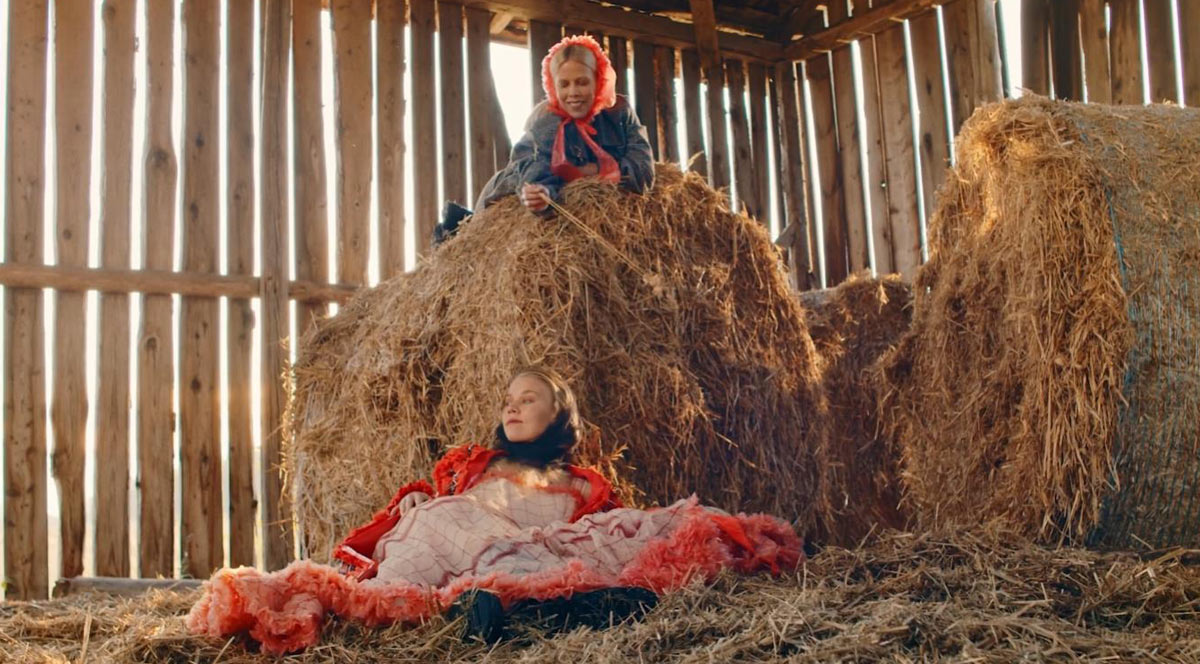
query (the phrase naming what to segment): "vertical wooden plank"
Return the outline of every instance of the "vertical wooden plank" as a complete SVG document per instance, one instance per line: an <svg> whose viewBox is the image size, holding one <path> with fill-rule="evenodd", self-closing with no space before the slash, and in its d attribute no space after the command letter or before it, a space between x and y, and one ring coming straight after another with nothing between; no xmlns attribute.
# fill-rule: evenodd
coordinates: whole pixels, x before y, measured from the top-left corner
<svg viewBox="0 0 1200 664"><path fill-rule="evenodd" d="M255 138L253 110L253 37L255 0L243 0L227 4L226 41L227 92L225 98L227 121L227 149L225 166L227 175L226 228L228 272L235 275L254 275L254 219L255 179L253 170ZM255 318L250 299L230 298L228 302L227 335L227 360L229 448L228 454L229 510L229 566L255 565L256 504L254 495L251 355L255 330Z"/></svg>
<svg viewBox="0 0 1200 664"><path fill-rule="evenodd" d="M635 93L635 112L647 131L648 138L656 159L663 159L660 150L657 111L658 106L655 79L654 45L641 41L633 41L633 62Z"/></svg>
<svg viewBox="0 0 1200 664"><path fill-rule="evenodd" d="M550 48L562 39L562 28L561 24L530 20L528 31L528 44L530 53L531 77L531 86L534 106L545 99L545 93L543 89L542 64L543 60Z"/></svg>
<svg viewBox="0 0 1200 664"><path fill-rule="evenodd" d="M440 152L443 172L443 199L470 206L471 202L467 200L465 104L463 62L463 19L462 6L448 2L442 2L438 4L439 32L441 105L440 110L442 144Z"/></svg>
<svg viewBox="0 0 1200 664"><path fill-rule="evenodd" d="M370 199L372 172L372 145L371 112L373 101L371 73L371 0L334 0L331 5L333 33L335 111L337 119L336 164L336 205L338 240L337 260L339 281L346 284L365 285L367 280Z"/></svg>
<svg viewBox="0 0 1200 664"><path fill-rule="evenodd" d="M492 92L492 81L490 51L490 29L491 13L482 8L466 7L467 65L470 137L468 142L471 166L471 202L477 199L487 181L495 171L493 152L493 129L489 110L494 102L489 98Z"/></svg>
<svg viewBox="0 0 1200 664"><path fill-rule="evenodd" d="M1190 107L1200 106L1200 3L1186 1L1179 3L1179 19L1184 88L1184 96L1185 104Z"/></svg>
<svg viewBox="0 0 1200 664"><path fill-rule="evenodd" d="M376 4L376 51L375 55L378 84L376 103L376 134L378 158L379 254L381 279L387 279L404 271L405 249L405 156L406 148L404 130L406 107L404 92L404 80L406 72L405 39L406 10L404 0L378 0ZM293 23L298 23L299 17L294 11ZM487 161L490 168L493 159L489 156Z"/></svg>
<svg viewBox="0 0 1200 664"><path fill-rule="evenodd" d="M838 175L842 185L845 215L846 247L850 273L869 267L868 230L864 194L859 129L857 122L857 104L851 47L847 45L835 49L831 54L837 128L837 140L840 168ZM827 4L830 24L843 22L849 16L847 0L835 0Z"/></svg>
<svg viewBox="0 0 1200 664"><path fill-rule="evenodd" d="M860 41L862 52L861 66L864 95L863 101L864 125L862 129L863 140L866 144L868 157L867 172L869 196L868 201L871 210L874 269L877 274L886 275L896 271L895 265L886 170L886 147L884 141L884 130L881 110L882 104L877 68L876 40L873 36ZM944 125L946 119L943 100L943 111L940 118ZM940 78L936 87L942 87Z"/></svg>
<svg viewBox="0 0 1200 664"><path fill-rule="evenodd" d="M184 297L182 301L180 414L182 437L182 532L186 565L184 571L192 577L204 578L223 563L221 496L220 418L218 388L217 302L214 298ZM184 160L183 164L184 198L183 250L185 271L200 273L216 273L218 233L218 121L219 5L208 0L185 0L183 12L184 66Z"/></svg>
<svg viewBox="0 0 1200 664"><path fill-rule="evenodd" d="M1050 24L1050 13L1049 0L1021 0L1021 27L1022 87L1040 95L1048 96L1050 92L1050 85L1048 28ZM947 35L954 30L947 21ZM914 37L914 44L918 43Z"/></svg>
<svg viewBox="0 0 1200 664"><path fill-rule="evenodd" d="M262 42L261 147L262 272L260 291L262 318L262 443L260 454L263 477L263 493L261 498L264 565L267 570L280 570L294 558L294 540L291 515L287 508L282 472L282 422L286 385L283 338L287 335L289 302L287 260L288 197L285 169L287 164L286 81L291 23L291 0L264 0L262 19Z"/></svg>
<svg viewBox="0 0 1200 664"><path fill-rule="evenodd" d="M5 597L9 599L40 599L48 596L45 392L42 293L37 289L7 289L5 300L4 426L5 464ZM48 0L32 0L8 4L9 51L7 65L6 145L6 261L40 265L43 251L46 88L48 32Z"/></svg>
<svg viewBox="0 0 1200 664"><path fill-rule="evenodd" d="M820 183L824 258L823 269L825 287L832 287L841 283L849 273L846 221L846 212L841 175L841 156L838 150L836 130L836 122L829 55L820 55L806 61L806 69L811 98L817 164L812 165Z"/></svg>
<svg viewBox="0 0 1200 664"><path fill-rule="evenodd" d="M321 0L293 0L293 25L292 38L293 60L293 110L295 237L297 278L321 283L328 282L328 210L325 149L321 86ZM403 196L403 191L383 191L390 180L386 179L383 164L395 157L384 149L384 134L381 130L381 172L380 203L381 232L395 222L395 195ZM323 317L328 310L325 304L297 303L298 334L302 335L315 318ZM383 41L390 34L391 24L385 20L390 14L391 2L381 2L380 7L380 53L392 52L391 40ZM394 92L393 77L381 75L380 97L381 111ZM385 239L381 255L384 275L392 264L393 239L389 234Z"/></svg>
<svg viewBox="0 0 1200 664"><path fill-rule="evenodd" d="M950 159L947 129L947 110L945 106L943 75L939 45L939 29L936 13L926 12L910 21L910 32L913 49L912 56L916 86L916 99L918 110L918 132L922 179L921 183L925 201L926 223L933 210L936 189L944 182Z"/></svg>
<svg viewBox="0 0 1200 664"><path fill-rule="evenodd" d="M755 183L756 177L754 170L751 141L745 101L745 78L744 63L739 60L725 60L725 73L729 88L729 111L732 136L734 167L732 180L735 184L737 199L734 203L736 209L756 218L761 214L762 204L756 197Z"/></svg>
<svg viewBox="0 0 1200 664"><path fill-rule="evenodd" d="M55 52L56 200L55 209L58 264L73 267L86 267L88 255L88 225L90 213L90 173L91 169L93 52L94 9L83 2L57 2L54 10ZM85 302L83 293L59 292L57 296L54 345L54 387L51 397L51 420L54 444L52 466L60 500L61 574L66 577L81 575L83 571L83 550L85 529L84 484L87 407L85 357Z"/></svg>
<svg viewBox="0 0 1200 664"><path fill-rule="evenodd" d="M1110 54L1113 104L1145 104L1142 75L1139 5L1139 0L1110 0Z"/></svg>
<svg viewBox="0 0 1200 664"><path fill-rule="evenodd" d="M701 107L700 69L698 53L694 50L688 49L681 52L681 71L686 122L686 143L687 153L684 157L684 165L702 175L707 175L707 158L705 153L703 120Z"/></svg>
<svg viewBox="0 0 1200 664"><path fill-rule="evenodd" d="M413 114L414 210L416 219L415 236L418 251L423 252L431 246L433 228L439 222L438 211L439 192L437 171L434 166L438 161L436 140L435 77L433 42L435 7L433 0L409 0L412 77L411 89Z"/></svg>
<svg viewBox="0 0 1200 664"><path fill-rule="evenodd" d="M1054 92L1057 99L1079 101L1083 101L1083 77L1080 48L1079 19L1079 0L1058 0L1051 5L1050 28L1052 37L1051 42Z"/></svg>
<svg viewBox="0 0 1200 664"><path fill-rule="evenodd" d="M627 42L623 37L613 36L609 38L608 53L611 63L616 73L616 90L618 94L629 97L629 60Z"/></svg>
<svg viewBox="0 0 1200 664"><path fill-rule="evenodd" d="M100 576L125 577L130 573L129 542L129 474L130 354L129 295L104 293L99 298L99 370L96 439L96 520L95 573ZM105 0L102 9L104 62L103 71L102 150L100 232L104 268L130 269L131 182L132 174L135 26L136 0Z"/></svg>
<svg viewBox="0 0 1200 664"><path fill-rule="evenodd" d="M780 166L783 173L781 184L784 202L786 226L780 238L790 233L791 241L783 243L789 248L791 268L798 290L807 290L818 282L813 275L809 236L809 218L807 200L807 184L805 180L805 155L803 149L805 132L798 97L798 83L795 73L795 65L790 62L780 62L775 67L775 91L780 142Z"/></svg>
<svg viewBox="0 0 1200 664"><path fill-rule="evenodd" d="M678 130L675 84L676 61L674 48L657 45L654 50L654 67L656 78L655 93L659 142L658 153L662 161L679 163Z"/></svg>
<svg viewBox="0 0 1200 664"><path fill-rule="evenodd" d="M1080 31L1083 54L1087 102L1112 103L1112 88L1109 65L1109 42L1105 0L1080 0Z"/></svg>
<svg viewBox="0 0 1200 664"><path fill-rule="evenodd" d="M767 97L767 73L765 65L751 62L748 66L748 90L753 182L748 184L754 195L746 198L753 203L748 203L748 214L758 219L765 225L769 225L770 201L768 188L769 174L768 150L767 143L768 129L766 101Z"/></svg>
<svg viewBox="0 0 1200 664"><path fill-rule="evenodd" d="M916 187L914 149L912 138L912 113L908 95L908 83L905 62L905 43L903 26L896 25L876 35L878 73L881 99L887 100L882 107L886 161L887 185L895 270L911 281L921 260L920 223Z"/></svg>
<svg viewBox="0 0 1200 664"><path fill-rule="evenodd" d="M999 67L998 44L992 0L957 0L944 6L949 87L952 109L952 130L956 135L972 112L983 104L1000 100L1002 96Z"/></svg>
<svg viewBox="0 0 1200 664"><path fill-rule="evenodd" d="M175 545L174 534L174 444L175 416L173 403L174 385L174 337L172 321L172 297L162 295L145 295L138 337L138 464L137 485L140 495L139 575L146 578L174 576ZM173 114L175 3L144 2L147 58L147 111L143 191L144 267L154 270L172 270L175 237L177 162L171 127Z"/></svg>
<svg viewBox="0 0 1200 664"><path fill-rule="evenodd" d="M1154 103L1179 101L1175 63L1174 34L1174 21L1172 0L1143 0L1145 44L1148 61L1147 68L1150 80L1150 101ZM1189 4L1186 0L1181 5Z"/></svg>
<svg viewBox="0 0 1200 664"><path fill-rule="evenodd" d="M725 90L724 69L721 62L717 61L712 67L702 67L702 72L707 84L706 95L708 163L710 185L718 189L727 188L731 181L729 168L729 150L727 136L727 121L724 94Z"/></svg>

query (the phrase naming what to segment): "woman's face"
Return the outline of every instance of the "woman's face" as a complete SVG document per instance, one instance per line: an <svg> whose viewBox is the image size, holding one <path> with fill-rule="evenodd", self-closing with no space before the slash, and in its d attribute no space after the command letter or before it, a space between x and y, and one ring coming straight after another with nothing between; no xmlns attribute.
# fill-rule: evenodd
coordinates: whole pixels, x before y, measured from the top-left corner
<svg viewBox="0 0 1200 664"><path fill-rule="evenodd" d="M510 384L502 406L501 421L505 435L511 443L520 443L533 441L544 432L557 415L551 389L545 382L536 376L525 374L516 377Z"/></svg>
<svg viewBox="0 0 1200 664"><path fill-rule="evenodd" d="M595 98L595 79L593 71L582 63L572 60L567 60L559 66L554 77L556 92L560 105L572 118L579 119L586 117L592 106Z"/></svg>

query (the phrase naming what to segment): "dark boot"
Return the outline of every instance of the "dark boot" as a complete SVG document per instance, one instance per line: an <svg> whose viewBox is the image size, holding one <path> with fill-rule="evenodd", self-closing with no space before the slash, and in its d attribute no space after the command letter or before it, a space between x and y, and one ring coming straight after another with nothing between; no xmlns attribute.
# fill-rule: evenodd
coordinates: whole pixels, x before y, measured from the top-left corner
<svg viewBox="0 0 1200 664"><path fill-rule="evenodd" d="M448 617L452 619L462 615L466 617L461 639L466 642L476 639L492 645L502 639L505 621L505 614L499 597L494 593L485 590L471 589L459 596L447 612Z"/></svg>
<svg viewBox="0 0 1200 664"><path fill-rule="evenodd" d="M593 629L603 629L631 618L638 620L656 605L658 598L653 592L638 587L615 587L577 593L568 598L558 598L544 601L526 600L514 605L509 615L510 624L518 623L538 627L551 634L572 629L578 626L587 626Z"/></svg>
<svg viewBox="0 0 1200 664"><path fill-rule="evenodd" d="M472 211L451 201L447 201L443 209L441 222L435 226L433 237L433 245L437 246L451 237L458 231L461 222L472 215Z"/></svg>

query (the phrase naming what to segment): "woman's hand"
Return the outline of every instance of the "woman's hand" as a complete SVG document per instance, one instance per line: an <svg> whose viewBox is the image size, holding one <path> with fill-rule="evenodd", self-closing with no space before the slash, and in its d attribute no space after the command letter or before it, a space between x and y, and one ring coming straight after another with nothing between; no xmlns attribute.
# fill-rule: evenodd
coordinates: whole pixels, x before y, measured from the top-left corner
<svg viewBox="0 0 1200 664"><path fill-rule="evenodd" d="M545 209L548 204L546 200L549 196L548 191L543 185L527 184L520 189L520 200L530 211L539 212Z"/></svg>
<svg viewBox="0 0 1200 664"><path fill-rule="evenodd" d="M414 507L432 499L428 494L418 491L414 491L404 496L398 504L391 510L391 516L395 516L402 515Z"/></svg>

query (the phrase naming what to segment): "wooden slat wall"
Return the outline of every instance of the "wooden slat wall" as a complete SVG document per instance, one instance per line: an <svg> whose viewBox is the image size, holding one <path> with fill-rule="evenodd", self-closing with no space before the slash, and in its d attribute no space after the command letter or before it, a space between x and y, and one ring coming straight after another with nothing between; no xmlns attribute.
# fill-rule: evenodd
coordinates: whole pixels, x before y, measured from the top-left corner
<svg viewBox="0 0 1200 664"><path fill-rule="evenodd" d="M1143 104L1144 99L1140 36L1139 0L1111 0L1109 4L1110 10L1110 56L1112 81L1111 86L1113 102L1119 104Z"/></svg>
<svg viewBox="0 0 1200 664"><path fill-rule="evenodd" d="M841 156L838 149L836 124L830 59L828 55L821 55L810 59L804 64L810 92L813 121L813 133L816 144L816 179L820 188L823 259L821 265L824 285L828 287L840 283L849 274L846 238L846 218L841 175Z"/></svg>
<svg viewBox="0 0 1200 664"><path fill-rule="evenodd" d="M467 65L466 70L468 86L469 135L468 144L471 167L471 186L469 207L476 200L485 184L497 168L494 156L494 140L490 109L495 102L491 97L493 91L491 87L490 32L491 12L476 8L466 8Z"/></svg>
<svg viewBox="0 0 1200 664"><path fill-rule="evenodd" d="M103 293L99 299L99 372L96 420L96 458L105 462L96 464L96 515L95 574L101 576L124 577L130 574L129 536L131 512L129 508L130 356L129 295ZM136 2L132 0L105 0L102 12L104 57L101 158L106 167L101 171L102 185L100 221L103 267L130 269L134 72Z"/></svg>
<svg viewBox="0 0 1200 664"><path fill-rule="evenodd" d="M5 470L4 520L7 596L18 598L44 597L48 594L46 450L42 293L36 289L8 289L5 298L4 426ZM6 261L41 263L43 249L46 100L48 0L8 3L9 51L7 67L6 144Z"/></svg>
<svg viewBox="0 0 1200 664"><path fill-rule="evenodd" d="M165 295L148 295L143 298L143 309L138 339L138 485L140 497L139 575L143 577L173 576L176 557L173 510L175 487L173 466L175 418L172 396L175 392L173 362L172 297ZM176 149L170 132L173 109L175 13L170 3L144 3L147 29L147 110L143 212L145 251L143 265L148 269L168 271L173 268L173 248L175 240L177 165Z"/></svg>
<svg viewBox="0 0 1200 664"><path fill-rule="evenodd" d="M726 79L729 91L729 112L732 137L733 155L736 192L735 210L747 211L747 206L751 209L761 209L761 203L757 200L754 185L754 176L752 150L745 98L745 72L744 63L738 60L725 60Z"/></svg>
<svg viewBox="0 0 1200 664"><path fill-rule="evenodd" d="M531 87L534 106L546 98L542 83L542 62L549 49L562 38L562 25L557 23L547 23L539 21L530 21L528 31L528 45L530 53L530 61Z"/></svg>
<svg viewBox="0 0 1200 664"><path fill-rule="evenodd" d="M703 112L702 110L699 55L695 50L689 49L681 52L681 81L683 91L686 135L685 142L687 153L683 159L685 167L690 164L690 169L702 175L707 175L707 159L705 154Z"/></svg>
<svg viewBox="0 0 1200 664"><path fill-rule="evenodd" d="M1200 3L1192 2L1180 2L1179 7L1179 18L1184 89L1184 103L1189 106L1200 106Z"/></svg>
<svg viewBox="0 0 1200 664"><path fill-rule="evenodd" d="M414 171L413 175L415 239L416 247L423 252L431 246L433 229L438 221L438 205L439 195L437 170L432 166L438 162L436 139L435 87L436 83L433 48L435 6L433 0L409 0L411 52L413 127L412 131Z"/></svg>
<svg viewBox="0 0 1200 664"><path fill-rule="evenodd" d="M911 39L913 47L912 55L917 104L920 109L918 135L920 145L919 152L922 168L922 179L921 184L925 202L926 223L931 212L937 188L944 182L950 159L950 148L947 130L947 114L939 38L940 32L936 13L928 12L910 21Z"/></svg>
<svg viewBox="0 0 1200 664"><path fill-rule="evenodd" d="M710 67L702 66L702 74L706 82L707 152L707 162L709 182L715 189L727 188L731 181L729 166L729 153L727 141L727 122L724 95L725 80L723 64L718 61Z"/></svg>
<svg viewBox="0 0 1200 664"><path fill-rule="evenodd" d="M341 283L360 285L367 283L370 198L373 170L371 113L374 92L371 76L371 0L334 0L331 4L331 17L333 26L334 88L337 135L336 221L338 230L338 273Z"/></svg>
<svg viewBox="0 0 1200 664"><path fill-rule="evenodd" d="M628 97L630 93L628 69L629 61L628 44L624 38L614 36L609 38L608 51L611 63L617 75L616 90L618 94Z"/></svg>
<svg viewBox="0 0 1200 664"><path fill-rule="evenodd" d="M1021 0L1022 87L1038 94L1045 95L1050 94L1049 50L1048 31L1050 21L1050 0Z"/></svg>
<svg viewBox="0 0 1200 664"><path fill-rule="evenodd" d="M861 149L857 115L858 103L856 97L853 61L850 44L834 49L832 56L832 68L834 87L840 172L839 177L842 187L846 235L845 240L849 272L856 272L869 267L868 237L869 233L864 195ZM848 0L834 0L827 5L830 24L838 23L849 17Z"/></svg>
<svg viewBox="0 0 1200 664"><path fill-rule="evenodd" d="M227 180L226 227L228 270L230 274L253 275L255 254L254 221L255 186L254 167L255 136L253 63L254 17L257 2L247 1L227 4L227 50L225 54L229 92L225 97L228 127L226 163ZM226 378L229 388L228 403L229 451L229 565L255 565L255 538L256 506L254 491L252 399L252 352L256 323L250 300L242 297L228 300Z"/></svg>
<svg viewBox="0 0 1200 664"><path fill-rule="evenodd" d="M809 229L811 216L809 212L807 193L808 189L807 176L806 132L801 111L799 81L796 75L796 65L785 62L776 65L774 75L777 116L779 120L780 146L780 167L782 174L784 206L784 236L790 235L791 241L784 241L789 250L789 259L792 276L798 289L805 290L820 284L814 274Z"/></svg>
<svg viewBox="0 0 1200 664"><path fill-rule="evenodd" d="M997 101L1002 98L998 46L992 0L956 0L943 6L946 28L946 42L949 88L952 110L952 129L956 135L962 125L976 108L986 103Z"/></svg>
<svg viewBox="0 0 1200 664"><path fill-rule="evenodd" d="M406 238L404 225L405 213L405 164L406 148L404 130L406 107L404 84L406 69L405 42L406 8L403 0L377 0L376 5L376 34L377 46L375 57L378 85L375 101L378 166L378 204L379 260L381 279L387 279L404 271ZM488 107L480 105L478 110L485 113ZM493 161L489 154L488 165Z"/></svg>
<svg viewBox="0 0 1200 664"><path fill-rule="evenodd" d="M217 302L211 298L183 297L181 313L180 392L182 511L182 532L187 574L204 579L223 563L221 485L220 417L218 387ZM183 7L184 86L183 239L184 269L193 273L217 273L218 243L218 182L219 24L219 5L205 0L185 0Z"/></svg>
<svg viewBox="0 0 1200 664"><path fill-rule="evenodd" d="M876 36L877 57L876 62L881 98L885 101L882 106L882 120L886 159L887 185L894 269L909 279L914 278L916 268L921 261L920 222L916 191L915 158L912 137L912 109L909 102L904 33L904 27L896 24Z"/></svg>
<svg viewBox="0 0 1200 664"><path fill-rule="evenodd" d="M654 51L656 122L659 136L657 153L662 161L679 162L678 131L678 120L676 116L676 94L674 85L676 70L676 56L674 48L663 46L655 46Z"/></svg>
<svg viewBox="0 0 1200 664"><path fill-rule="evenodd" d="M868 160L866 175L869 207L871 212L874 269L877 274L890 274L896 271L890 214L889 191L886 185L887 180L883 125L879 81L877 71L876 40L873 36L861 41L862 57L861 61L864 96L863 103L864 125L861 129L862 140L867 144Z"/></svg>
<svg viewBox="0 0 1200 664"><path fill-rule="evenodd" d="M1079 0L1058 0L1051 4L1050 25L1054 94L1057 99L1080 101L1084 100L1083 89L1083 76L1081 60L1079 25Z"/></svg>
<svg viewBox="0 0 1200 664"><path fill-rule="evenodd" d="M744 198L745 213L768 226L770 205L769 190L769 165L768 150L769 120L767 110L768 91L766 66L759 63L749 63L747 84L749 103L750 140L752 145L752 174L753 182L745 189L752 193Z"/></svg>
<svg viewBox="0 0 1200 664"><path fill-rule="evenodd" d="M441 93L439 116L441 123L441 149L439 153L443 175L443 201L452 201L469 207L472 203L467 200L466 157L466 131L463 59L462 51L464 26L462 6L442 1L438 6L439 49L440 53L439 86Z"/></svg>
<svg viewBox="0 0 1200 664"><path fill-rule="evenodd" d="M1105 0L1080 0L1080 34L1082 47L1084 54L1084 75L1086 90L1086 99L1091 102L1112 103L1112 90L1110 82L1109 45Z"/></svg>
<svg viewBox="0 0 1200 664"><path fill-rule="evenodd" d="M661 158L657 110L658 106L653 45L639 41L633 41L634 98L635 112L646 130L650 145L657 160Z"/></svg>

